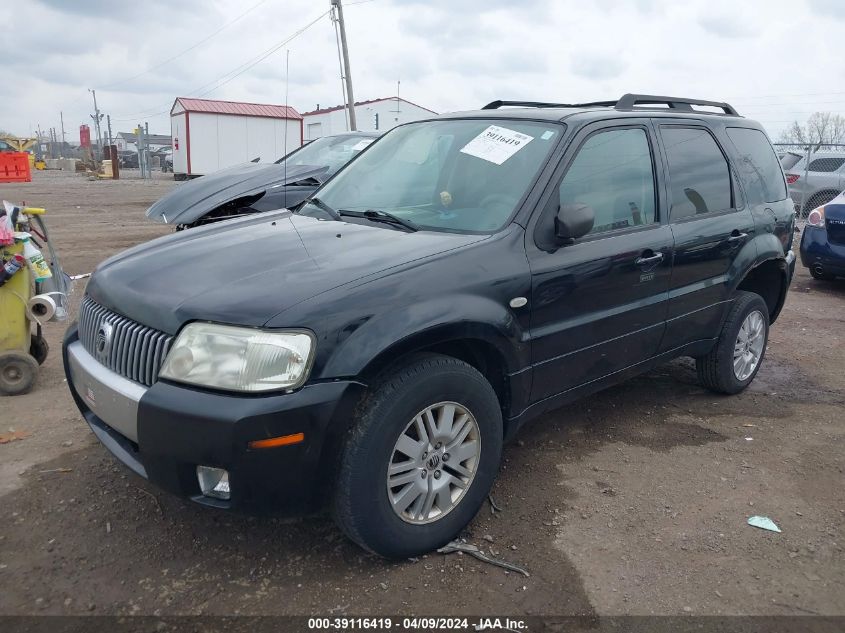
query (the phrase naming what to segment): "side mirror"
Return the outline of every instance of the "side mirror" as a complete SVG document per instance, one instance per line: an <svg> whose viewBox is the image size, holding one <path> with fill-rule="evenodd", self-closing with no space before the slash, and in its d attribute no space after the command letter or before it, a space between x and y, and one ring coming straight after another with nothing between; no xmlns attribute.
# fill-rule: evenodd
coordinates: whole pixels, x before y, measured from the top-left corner
<svg viewBox="0 0 845 633"><path fill-rule="evenodd" d="M595 216L593 209L586 204L578 203L569 203L565 204L561 204L555 219L555 235L558 241L564 244L570 244L579 238L589 233L594 226Z"/></svg>

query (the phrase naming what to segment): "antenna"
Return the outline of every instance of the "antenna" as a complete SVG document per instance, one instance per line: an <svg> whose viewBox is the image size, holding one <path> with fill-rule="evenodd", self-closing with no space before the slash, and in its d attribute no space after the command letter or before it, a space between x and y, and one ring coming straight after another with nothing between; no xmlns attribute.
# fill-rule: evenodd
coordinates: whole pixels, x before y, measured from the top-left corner
<svg viewBox="0 0 845 633"><path fill-rule="evenodd" d="M396 114L395 118L395 122L399 123L399 116L401 112L400 107L400 91L401 79L397 79L396 102L396 109L392 111Z"/></svg>
<svg viewBox="0 0 845 633"><path fill-rule="evenodd" d="M286 65L285 88L285 108L284 131L284 154L287 158L288 153L287 149L288 135L289 119L287 118L289 114L288 110L289 84L289 64L290 50L286 49ZM284 179L286 185L287 183L287 167L288 159L284 158ZM287 188L285 188L285 207L287 207Z"/></svg>

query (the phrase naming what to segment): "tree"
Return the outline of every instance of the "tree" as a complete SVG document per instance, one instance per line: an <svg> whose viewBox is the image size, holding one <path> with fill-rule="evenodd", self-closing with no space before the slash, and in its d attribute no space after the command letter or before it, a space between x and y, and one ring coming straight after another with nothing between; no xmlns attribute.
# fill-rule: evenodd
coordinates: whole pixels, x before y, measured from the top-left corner
<svg viewBox="0 0 845 633"><path fill-rule="evenodd" d="M810 116L805 125L800 125L796 120L781 135L781 142L814 146L814 151L818 151L823 144L845 144L845 117L828 112L816 112Z"/></svg>

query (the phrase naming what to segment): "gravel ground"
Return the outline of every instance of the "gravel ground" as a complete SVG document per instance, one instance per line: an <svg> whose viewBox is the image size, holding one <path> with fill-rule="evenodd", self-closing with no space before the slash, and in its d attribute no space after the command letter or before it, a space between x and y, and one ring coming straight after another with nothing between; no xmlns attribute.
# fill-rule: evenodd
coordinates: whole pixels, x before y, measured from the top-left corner
<svg viewBox="0 0 845 633"><path fill-rule="evenodd" d="M49 324L46 334L53 349L33 394L0 400L0 436L13 429L28 436L0 446L0 614L262 614L450 614L579 615L654 614L845 615L845 507L843 434L845 283L814 282L800 264L787 304L772 332L766 360L752 387L737 397L719 397L697 386L691 361L680 360L534 421L505 451L503 468L492 495L501 511L485 506L464 534L469 543L529 570L530 578L459 555L429 555L407 562L384 562L351 545L325 516L291 520L244 517L200 508L156 490L118 465L92 437L68 395L58 351L64 324ZM144 218L143 209L176 184L166 179L92 182L72 174L45 171L28 184L2 185L0 197L48 207L48 225L68 273L88 272L109 255L168 231ZM747 526L746 519L757 514L771 517L784 532L776 534ZM80 282L74 293L74 309L84 288Z"/></svg>

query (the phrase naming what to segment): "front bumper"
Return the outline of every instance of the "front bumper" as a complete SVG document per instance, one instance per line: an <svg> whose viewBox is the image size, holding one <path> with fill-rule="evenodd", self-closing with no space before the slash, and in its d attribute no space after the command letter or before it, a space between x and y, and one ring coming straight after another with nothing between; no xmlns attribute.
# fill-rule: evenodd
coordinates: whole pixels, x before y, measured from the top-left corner
<svg viewBox="0 0 845 633"><path fill-rule="evenodd" d="M63 355L69 389L82 414L99 440L127 467L164 489L206 505L242 510L302 513L319 509L333 478L337 452L351 419L351 412L365 385L354 381L338 381L308 385L293 393L268 395L224 394L161 381L148 388L128 380L104 367L81 347L74 324L65 336ZM197 464L229 470L231 498L225 501L201 495L196 474ZM250 441L303 432L306 440L299 444L266 449L248 449Z"/></svg>
<svg viewBox="0 0 845 633"><path fill-rule="evenodd" d="M827 231L824 227L808 226L804 228L800 246L801 264L807 268L820 268L825 273L840 276L845 276L845 245L836 244L829 241Z"/></svg>

